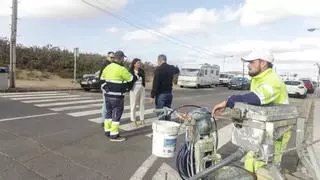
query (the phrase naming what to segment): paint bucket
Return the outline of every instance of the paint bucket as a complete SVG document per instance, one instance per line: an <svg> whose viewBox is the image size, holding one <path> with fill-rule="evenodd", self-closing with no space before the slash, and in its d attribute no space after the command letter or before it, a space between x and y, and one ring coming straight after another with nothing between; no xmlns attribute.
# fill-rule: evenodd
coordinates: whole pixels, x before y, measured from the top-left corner
<svg viewBox="0 0 320 180"><path fill-rule="evenodd" d="M174 157L176 146L178 134L179 132L180 124L177 123L172 121L166 121L161 120L153 122L152 127L153 131L152 144L152 154L159 157L168 158Z"/></svg>

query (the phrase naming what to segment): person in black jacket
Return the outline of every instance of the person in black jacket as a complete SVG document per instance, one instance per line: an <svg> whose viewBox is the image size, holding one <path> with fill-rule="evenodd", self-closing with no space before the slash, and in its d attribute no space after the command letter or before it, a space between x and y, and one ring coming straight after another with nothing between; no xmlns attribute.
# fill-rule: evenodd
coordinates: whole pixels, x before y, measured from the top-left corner
<svg viewBox="0 0 320 180"><path fill-rule="evenodd" d="M101 86L103 101L101 116L101 123L102 127L104 126L104 122L106 118L107 114L106 106L105 101L105 95L104 97L105 90L102 88L104 84L104 80L101 79L101 75L105 67L106 67L113 61L115 56L114 57L114 52L111 51L107 53L107 55L106 59L103 63L102 68L100 70L99 77Z"/></svg>
<svg viewBox="0 0 320 180"><path fill-rule="evenodd" d="M154 76L152 89L151 94L151 98L155 98L155 105L157 109L160 109L164 107L171 107L173 97L172 92L172 83L174 75L179 74L179 71L180 72L178 68L171 65L167 64L167 59L165 55L162 54L158 56L158 66L154 72ZM170 117L166 117L163 119L159 119L162 120L170 120Z"/></svg>
<svg viewBox="0 0 320 180"><path fill-rule="evenodd" d="M131 74L137 77L136 80L132 83L130 93L130 97L131 117L131 121L136 122L136 108L137 102L139 99L140 111L140 120L143 124L144 122L144 111L145 91L145 73L143 69L141 68L142 64L140 59L136 58L134 58L131 64L130 69Z"/></svg>

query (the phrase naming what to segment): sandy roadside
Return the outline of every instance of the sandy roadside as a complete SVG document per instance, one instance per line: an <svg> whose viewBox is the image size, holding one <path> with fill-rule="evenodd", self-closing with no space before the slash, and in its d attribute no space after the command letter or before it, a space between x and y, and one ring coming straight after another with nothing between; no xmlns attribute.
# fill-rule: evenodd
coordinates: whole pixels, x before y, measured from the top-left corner
<svg viewBox="0 0 320 180"><path fill-rule="evenodd" d="M39 88L43 89L58 88L81 88L80 84L78 83L73 83L73 79L64 79L60 78L62 79L57 79L39 80L16 80L16 87L21 88ZM153 88L152 87L152 82L147 82L146 84L146 88L149 89ZM179 89L179 87L175 85L172 87L175 89Z"/></svg>

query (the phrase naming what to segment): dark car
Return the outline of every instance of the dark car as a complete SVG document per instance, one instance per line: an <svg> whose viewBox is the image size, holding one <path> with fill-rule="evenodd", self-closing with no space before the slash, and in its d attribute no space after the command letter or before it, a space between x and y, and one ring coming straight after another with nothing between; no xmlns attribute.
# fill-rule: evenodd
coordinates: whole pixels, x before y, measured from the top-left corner
<svg viewBox="0 0 320 180"><path fill-rule="evenodd" d="M250 88L250 80L248 78L244 77L233 77L228 85L229 90L230 89L234 89L249 90Z"/></svg>
<svg viewBox="0 0 320 180"><path fill-rule="evenodd" d="M304 85L307 89L307 92L310 93L314 93L314 88L312 83L311 80L307 79L301 79L299 80L303 81Z"/></svg>
<svg viewBox="0 0 320 180"><path fill-rule="evenodd" d="M94 74L87 74L83 75L80 81L80 84L82 88L86 91L90 91L92 89L100 90L101 88L101 84L104 82L100 80L98 76L98 72Z"/></svg>

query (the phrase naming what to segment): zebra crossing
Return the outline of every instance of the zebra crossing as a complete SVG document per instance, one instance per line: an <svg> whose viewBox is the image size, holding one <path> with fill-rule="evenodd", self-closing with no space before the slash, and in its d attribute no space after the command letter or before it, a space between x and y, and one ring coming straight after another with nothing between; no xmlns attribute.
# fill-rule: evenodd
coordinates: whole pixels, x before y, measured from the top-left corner
<svg viewBox="0 0 320 180"><path fill-rule="evenodd" d="M36 107L49 109L50 111L67 114L66 115L78 118L80 117L85 118L90 122L97 123L101 123L101 119L102 105L103 101L101 96L93 96L89 94L72 94L68 92L50 91L44 92L32 92L10 93L0 93L1 98L9 99L13 101L18 101L27 104L31 104ZM147 126L151 126L153 122L157 120L155 116L153 107L149 107L145 104L145 117L144 124L138 126L133 122L130 121L130 106L126 105L124 108L124 112L121 119L121 124L120 128L124 131L130 131L142 128ZM137 110L136 114L139 118L139 113ZM150 137L150 134L146 136Z"/></svg>

